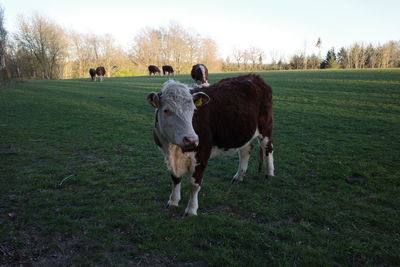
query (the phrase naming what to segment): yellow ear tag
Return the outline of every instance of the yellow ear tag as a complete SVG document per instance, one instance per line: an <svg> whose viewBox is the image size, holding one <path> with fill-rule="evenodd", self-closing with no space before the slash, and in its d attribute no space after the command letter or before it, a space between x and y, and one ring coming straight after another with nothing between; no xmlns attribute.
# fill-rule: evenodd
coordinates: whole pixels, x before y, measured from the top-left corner
<svg viewBox="0 0 400 267"><path fill-rule="evenodd" d="M201 97L195 101L195 106L198 107L202 106L203 102L202 98Z"/></svg>

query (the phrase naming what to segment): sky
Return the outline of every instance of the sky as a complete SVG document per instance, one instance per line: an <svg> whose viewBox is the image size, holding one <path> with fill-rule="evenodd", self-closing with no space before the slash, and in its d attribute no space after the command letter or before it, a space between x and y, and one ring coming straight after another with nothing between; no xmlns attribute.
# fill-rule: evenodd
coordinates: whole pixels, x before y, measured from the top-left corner
<svg viewBox="0 0 400 267"><path fill-rule="evenodd" d="M370 43L377 45L392 40L400 41L400 0L296 0L237 0L222 1L216 0L149 0L145 1L127 0L97 0L93 1L77 0L60 1L56 0L0 0L0 3L4 9L6 30L12 33L17 30L17 20L20 15L29 16L37 11L66 28L82 33L111 34L121 46L127 48L132 45L134 36L144 27L157 28L161 26L168 26L171 21L178 23L186 29L216 41L219 49L219 55L224 59L232 54L233 49L246 49L254 46L262 49L266 55L266 61L270 61L272 55L287 57L304 50L308 54L319 52L315 45L319 37L322 43L321 55L325 54L327 50L333 47L338 50L342 47L347 47L356 42Z"/></svg>

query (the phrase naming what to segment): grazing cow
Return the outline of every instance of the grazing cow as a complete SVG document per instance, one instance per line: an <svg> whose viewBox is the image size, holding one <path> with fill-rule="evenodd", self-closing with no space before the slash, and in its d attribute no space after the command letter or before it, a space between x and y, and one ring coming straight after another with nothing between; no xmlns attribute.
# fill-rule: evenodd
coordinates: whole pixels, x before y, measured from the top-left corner
<svg viewBox="0 0 400 267"><path fill-rule="evenodd" d="M89 70L89 73L91 77L92 81L95 81L96 77L96 70L92 68Z"/></svg>
<svg viewBox="0 0 400 267"><path fill-rule="evenodd" d="M162 149L168 169L171 173L173 189L166 207L178 206L180 199L180 190L182 176L189 172L190 199L184 215L197 215L198 203L198 193L201 187L204 172L209 159L217 155L235 152L239 153L239 167L231 182L238 183L242 181L247 169L250 152L252 148L251 141L257 137L260 145L260 157L259 172L267 160L266 178L274 176L272 130L273 126L272 109L272 88L266 84L260 76L252 74L231 78L224 79L219 82L208 87L197 88L192 90L186 85L176 81L171 80L165 83L161 92L148 94L147 100L156 110L155 126L153 131L154 141Z"/></svg>
<svg viewBox="0 0 400 267"><path fill-rule="evenodd" d="M172 73L175 78L175 72L172 66L168 65L163 65L165 66L162 66L163 75L166 75L167 72L169 76Z"/></svg>
<svg viewBox="0 0 400 267"><path fill-rule="evenodd" d="M160 70L157 66L153 65L150 65L148 66L149 76L151 76L151 74L155 74L153 75L155 76L157 72L159 76L161 75L161 71Z"/></svg>
<svg viewBox="0 0 400 267"><path fill-rule="evenodd" d="M197 64L193 66L191 71L191 75L196 84L200 87L208 86L208 70L206 66L202 64Z"/></svg>
<svg viewBox="0 0 400 267"><path fill-rule="evenodd" d="M106 72L105 68L101 66L100 66L96 68L96 73L98 77L98 79L101 83L104 79L104 76Z"/></svg>

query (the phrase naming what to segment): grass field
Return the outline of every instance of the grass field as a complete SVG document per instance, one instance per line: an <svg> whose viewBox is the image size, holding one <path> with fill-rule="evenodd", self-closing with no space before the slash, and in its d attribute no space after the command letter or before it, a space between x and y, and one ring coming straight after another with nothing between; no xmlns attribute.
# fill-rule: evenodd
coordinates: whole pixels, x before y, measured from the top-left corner
<svg viewBox="0 0 400 267"><path fill-rule="evenodd" d="M253 153L247 175L242 185L232 185L230 181L237 168L237 156L215 158L209 164L199 196L199 217L182 218L188 198L187 179L183 182L181 207L172 211L164 209L170 193L170 179L161 154L153 142L152 133L154 110L146 102L147 93L159 90L166 78L135 77L106 79L102 84L83 80L31 81L15 84L0 90L0 265L32 264L39 266L79 265L174 266L190 265L269 266L391 266L400 264L400 70L337 71L293 71L260 73L274 89L275 149L275 178L266 181L257 172L257 153ZM211 83L238 73L226 73L210 75ZM191 82L187 74L176 77L183 82Z"/></svg>

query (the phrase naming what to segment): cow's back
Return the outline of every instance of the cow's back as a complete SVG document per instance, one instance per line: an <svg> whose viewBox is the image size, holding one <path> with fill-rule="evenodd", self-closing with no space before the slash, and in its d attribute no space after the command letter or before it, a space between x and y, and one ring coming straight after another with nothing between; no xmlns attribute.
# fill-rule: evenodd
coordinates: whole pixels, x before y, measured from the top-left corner
<svg viewBox="0 0 400 267"><path fill-rule="evenodd" d="M100 66L101 67L97 67L96 70L96 74L99 76L104 76L106 72L104 67Z"/></svg>
<svg viewBox="0 0 400 267"><path fill-rule="evenodd" d="M240 147L253 138L260 121L271 113L272 119L272 108L268 103L272 101L272 89L257 75L250 74L233 78L225 79L209 87L196 89L194 92L202 91L210 97L209 103L195 112L193 119L193 125L196 132L199 136L200 142L212 143L212 146L227 149Z"/></svg>

